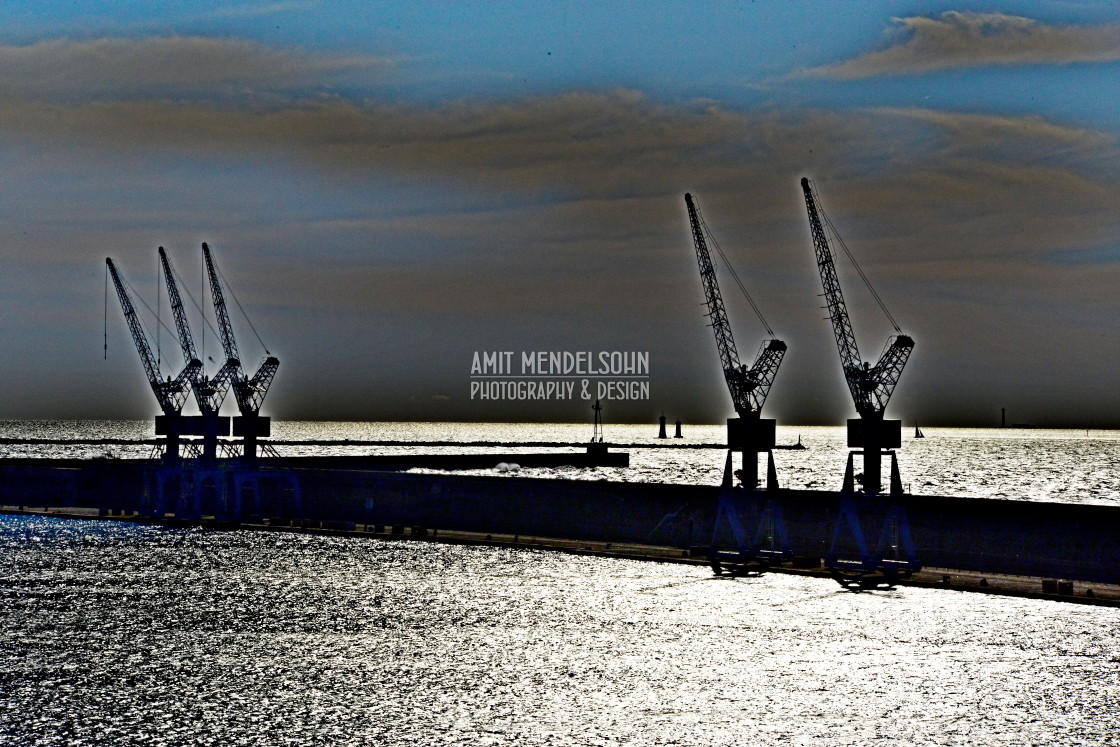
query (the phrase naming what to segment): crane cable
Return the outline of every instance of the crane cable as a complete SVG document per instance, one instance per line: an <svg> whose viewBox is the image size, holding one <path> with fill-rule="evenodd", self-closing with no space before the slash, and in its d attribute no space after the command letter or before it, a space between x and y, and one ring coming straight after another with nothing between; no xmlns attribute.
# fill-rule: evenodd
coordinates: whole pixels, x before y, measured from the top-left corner
<svg viewBox="0 0 1120 747"><path fill-rule="evenodd" d="M716 250L724 266L732 277L742 294L748 302L770 337L775 337L775 333L764 318L761 311L747 290L725 254L708 227L698 207L694 208L706 238Z"/></svg>
<svg viewBox="0 0 1120 747"><path fill-rule="evenodd" d="M222 271L220 266L215 263L215 268L222 283L225 289L229 291L246 322L247 322L259 343L264 350L266 355L271 355L271 353L263 341L252 322Z"/></svg>
<svg viewBox="0 0 1120 747"><path fill-rule="evenodd" d="M134 298L147 309L148 313L157 318L157 324L167 330L169 334L173 333L163 322L159 320L159 316L129 282L121 276L121 282L131 294L130 298ZM108 305L109 269L106 263L105 278L103 320L103 345L104 359L107 359L107 331ZM149 341L153 337L141 317L137 313L136 318L145 336Z"/></svg>
<svg viewBox="0 0 1120 747"><path fill-rule="evenodd" d="M131 294L130 298L133 298L146 308L149 314L157 319L157 333L160 328L167 331L169 335L174 336L176 333L169 328L159 317L159 316L129 282L122 277L121 280L123 284ZM142 318L137 313L136 318L141 326L146 337L149 341L153 339L153 336Z"/></svg>
<svg viewBox="0 0 1120 747"><path fill-rule="evenodd" d="M157 259L156 286L157 307L156 316L157 323L156 332L156 356L157 368L162 368L161 349L161 340L160 327L162 326L161 313L161 301L162 295L160 292L160 279L161 273Z"/></svg>
<svg viewBox="0 0 1120 747"><path fill-rule="evenodd" d="M842 249L854 267L872 296L894 329L896 333L901 334L902 330L875 289L844 241L817 199L817 209L829 234Z"/></svg>
<svg viewBox="0 0 1120 747"><path fill-rule="evenodd" d="M160 328L167 331L172 336L176 335L162 320L158 311L154 311L151 307L129 282L122 277L121 281L131 293L131 297L140 303L156 320L158 333ZM178 281L180 290L186 294L194 306L202 315L204 322L203 335L206 327L210 328L214 335L218 337L218 332L207 317L202 307L189 291L188 287L172 264L171 268L174 276ZM219 267L215 266L224 285L233 297L237 305L266 354L271 354L252 323ZM106 264L105 275L104 318L103 339L104 355L107 360L107 327L109 270ZM144 322L138 314L137 318L149 340L153 339L153 335L148 331ZM159 279L157 275L157 298L161 297ZM158 334L155 336L158 356L159 346ZM204 351L200 349L200 355L204 355ZM157 364L161 362L157 356ZM206 286L202 285L204 293Z"/></svg>
<svg viewBox="0 0 1120 747"><path fill-rule="evenodd" d="M199 351L200 357L205 356L205 331L208 327L216 338L220 335L206 314L203 303L196 299L190 291L188 286L174 265L171 265L171 270L173 275L177 281L177 286L181 294L185 294L191 302L196 311L201 315L203 321L202 336ZM206 288L205 282L202 286L203 295L205 294Z"/></svg>
<svg viewBox="0 0 1120 747"><path fill-rule="evenodd" d="M105 271L104 303L103 318L103 347L104 359L107 360L107 327L108 305L108 291L109 275L108 264L105 264Z"/></svg>

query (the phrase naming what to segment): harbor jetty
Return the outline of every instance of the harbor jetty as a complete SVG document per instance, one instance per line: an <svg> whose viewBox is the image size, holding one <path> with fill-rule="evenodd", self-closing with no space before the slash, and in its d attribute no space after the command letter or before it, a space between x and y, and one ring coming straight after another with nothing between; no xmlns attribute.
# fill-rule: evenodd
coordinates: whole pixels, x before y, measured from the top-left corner
<svg viewBox="0 0 1120 747"><path fill-rule="evenodd" d="M910 562L914 573L900 575L896 582L1000 593L1017 593L1100 603L1120 600L1120 507L917 495L846 495L840 491L785 489L752 491L730 487L533 478L507 474L475 475L390 471L344 456L334 466L326 456L301 463L300 458L264 459L249 467L236 460L185 460L172 466L151 460L82 459L0 459L0 504L6 511L235 527L356 532L405 538L521 543L687 562L710 562L712 546L736 546L733 527L769 528L774 555L766 570L829 575L831 565L872 552L880 565L893 559ZM730 507L735 522L718 520Z"/></svg>

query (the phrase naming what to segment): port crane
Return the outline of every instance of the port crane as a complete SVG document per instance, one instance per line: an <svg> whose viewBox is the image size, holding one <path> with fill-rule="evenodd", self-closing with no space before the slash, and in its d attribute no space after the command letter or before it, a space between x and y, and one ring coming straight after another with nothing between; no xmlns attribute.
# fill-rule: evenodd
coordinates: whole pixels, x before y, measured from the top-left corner
<svg viewBox="0 0 1120 747"><path fill-rule="evenodd" d="M278 369L279 360L267 352L256 373L250 378L243 369L219 276L210 248L206 242L202 247L218 329L226 361L215 378L231 381L240 416L233 421L233 435L243 438L244 446L243 456L248 461L257 457L257 439L270 436L270 418L259 416L260 408Z"/></svg>
<svg viewBox="0 0 1120 747"><path fill-rule="evenodd" d="M111 258L106 258L106 264L113 281L123 312L150 386L163 413L156 417L156 435L166 435L165 461L177 461L179 457L180 438L186 429L181 411L189 394L191 383L198 377L203 365L194 355L188 359L184 367L173 380L169 375L165 381L161 375L156 360L152 354L146 332L136 312L124 281Z"/></svg>
<svg viewBox="0 0 1120 747"><path fill-rule="evenodd" d="M217 457L217 440L219 436L228 436L230 431L229 417L219 417L219 411L230 384L230 373L224 369L212 379L206 376L191 333L171 262L164 248L159 246L158 252L179 341L185 362L196 362L197 368L189 383L201 414L195 434L203 437L202 457L211 461Z"/></svg>
<svg viewBox="0 0 1120 747"><path fill-rule="evenodd" d="M878 361L873 365L862 361L839 282L825 226L814 191L807 178L802 178L801 183L806 204L814 248L828 310L846 382L860 419L848 421L848 446L862 449L864 466L862 483L865 494L878 494L881 490L881 457L884 449L898 448L901 444L901 420L884 420L884 412L914 347L914 340L903 333L873 288L869 287L897 334L889 339ZM892 483L896 464L892 460Z"/></svg>
<svg viewBox="0 0 1120 747"><path fill-rule="evenodd" d="M891 586L900 573L909 574L921 567L914 558L906 514L897 501L903 494L894 449L901 447L901 421L884 419L885 410L914 347L914 339L904 334L857 264L857 270L897 334L888 339L878 361L874 365L861 359L838 278L825 226L847 254L847 248L818 204L814 189L807 178L801 178L801 183L826 304L845 378L859 418L847 420L849 453L841 495L840 513L834 526L833 543L825 562L841 584L851 589L874 588L878 585ZM876 550L872 551L866 541L854 498L853 456L863 455L862 493L867 497L881 494L881 466L884 453L891 458L890 498ZM858 561L839 560L838 541L844 526L849 529L857 547Z"/></svg>
<svg viewBox="0 0 1120 747"><path fill-rule="evenodd" d="M685 200L711 326L713 330L725 380L738 418L728 420L728 450L741 452L744 457L740 483L752 491L758 485L758 453L768 453L768 476L771 487L777 488L772 452L775 442L775 422L771 419L761 419L761 411L788 346L782 340L768 339L762 342L755 361L750 368L740 362L708 246L709 231L691 195L686 193ZM774 335L748 294L748 299L772 339Z"/></svg>
<svg viewBox="0 0 1120 747"><path fill-rule="evenodd" d="M762 342L754 363L749 368L740 361L719 287L708 241L722 255L691 195L686 193L685 200L711 327L714 333L725 381L737 416L728 420L728 445L723 484L714 515L709 550L709 561L716 575L750 575L762 572L791 554L780 503L772 499L778 485L772 450L775 445L775 420L761 418L761 412L787 348L783 341L778 340L726 259L725 265L756 313L770 337ZM720 528L724 520L729 527L737 549L733 552L719 550ZM766 491L759 491L758 465L760 452L767 455ZM739 485L734 486L733 454L741 452L742 468L738 471ZM744 523L744 516L749 516L756 526L753 534Z"/></svg>

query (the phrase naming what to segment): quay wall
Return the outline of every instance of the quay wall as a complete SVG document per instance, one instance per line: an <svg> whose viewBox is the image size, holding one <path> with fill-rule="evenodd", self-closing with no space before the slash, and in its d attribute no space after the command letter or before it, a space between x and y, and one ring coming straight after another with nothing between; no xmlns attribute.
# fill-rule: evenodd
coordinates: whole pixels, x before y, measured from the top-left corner
<svg viewBox="0 0 1120 747"><path fill-rule="evenodd" d="M531 478L507 475L481 476L405 473L315 466L287 468L272 464L246 470L233 464L164 466L142 461L102 460L0 460L0 505L80 507L189 518L208 515L232 521L261 517L405 526L499 534L541 536L590 541L655 544L687 548L711 544L721 496L749 534L778 529L785 549L806 559L859 554L852 519L869 547L892 544L925 566L986 573L1070 579L1112 584L1120 583L1120 507L936 496L846 497L830 491L784 490L773 492L721 491L719 487ZM719 520L714 544L722 548L735 546L727 520ZM892 504L904 521L889 525Z"/></svg>

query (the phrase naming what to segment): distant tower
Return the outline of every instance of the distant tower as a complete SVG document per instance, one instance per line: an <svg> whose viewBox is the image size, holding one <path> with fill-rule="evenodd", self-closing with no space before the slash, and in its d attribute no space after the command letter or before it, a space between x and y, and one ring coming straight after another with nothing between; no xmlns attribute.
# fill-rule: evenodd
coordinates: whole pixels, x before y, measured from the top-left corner
<svg viewBox="0 0 1120 747"><path fill-rule="evenodd" d="M667 438L666 427L666 417L663 412L659 418L659 423L660 425L658 438L663 439Z"/></svg>
<svg viewBox="0 0 1120 747"><path fill-rule="evenodd" d="M675 423L675 438L682 438L681 426L682 426L681 420L678 418Z"/></svg>
<svg viewBox="0 0 1120 747"><path fill-rule="evenodd" d="M599 400L597 399L593 407L594 415L594 426L593 437L591 443L595 444L599 444L603 443L603 439L601 413L602 408Z"/></svg>

